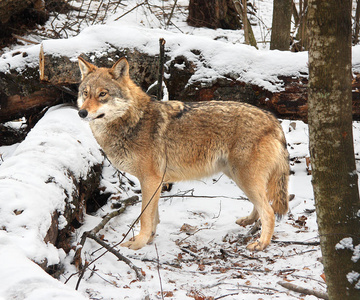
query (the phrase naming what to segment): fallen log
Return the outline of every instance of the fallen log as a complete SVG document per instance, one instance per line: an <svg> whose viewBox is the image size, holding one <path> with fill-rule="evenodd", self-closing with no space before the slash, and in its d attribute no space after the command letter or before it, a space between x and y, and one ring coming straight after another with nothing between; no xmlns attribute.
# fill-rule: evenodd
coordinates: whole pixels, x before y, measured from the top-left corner
<svg viewBox="0 0 360 300"><path fill-rule="evenodd" d="M276 92L271 92L259 86L236 79L234 75L224 78L220 78L210 83L205 84L200 81L188 83L196 70L196 64L183 56L178 56L172 59L166 56L167 64L167 75L164 79L170 98L185 101L202 101L217 100L246 102L271 111L279 118L307 121L307 87L308 81L306 73L300 77L288 76L279 76L278 80L283 82L283 90ZM145 90L157 80L158 64L158 57L148 55L135 50L125 49L121 51L114 49L103 56L91 61L92 54L88 54L84 57L99 66L110 66L118 59L123 56L127 57L130 63L130 76ZM45 53L41 49L40 56L40 79L52 85L57 86L80 83L80 74L77 63L66 57L60 57ZM353 81L353 115L355 120L360 120L360 78L358 74Z"/></svg>
<svg viewBox="0 0 360 300"><path fill-rule="evenodd" d="M53 266L58 264L64 252L68 252L71 247L70 239L73 231L83 222L83 218L86 207L86 200L98 186L103 158L88 126L79 120L76 109L68 107L58 107L47 112L17 148L11 157L5 159L0 168L0 227L6 235L10 243L14 244L24 252L26 256L37 263L46 270L54 270Z"/></svg>
<svg viewBox="0 0 360 300"><path fill-rule="evenodd" d="M68 93L63 90L61 85L57 85L51 86L47 84L40 82L39 77L39 72L38 67L29 66L24 70L13 69L7 72L0 72L0 123L2 123L23 117L29 118L30 116L39 112L46 107L53 106L57 104L71 101ZM19 53L14 53L14 59L17 55L26 56L27 52L23 52Z"/></svg>
<svg viewBox="0 0 360 300"><path fill-rule="evenodd" d="M165 67L164 82L167 88L169 99L174 99L186 101L229 100L246 102L272 111L279 118L302 120L307 121L307 71L304 56L294 72L289 72L289 56L282 61L276 52L266 52L266 56L259 52L248 52L240 47L233 50L244 51L245 61L241 68L233 67L227 71L227 63L211 65L212 61L220 59L214 52L206 53L203 48L189 50L185 45L182 49L181 43L183 36L170 36L165 51ZM51 43L44 42L44 47L36 46L27 52L17 52L9 54L33 61L30 57L37 49L40 53L39 70L32 64L26 67L26 71L17 72L15 67L0 75L0 100L3 104L0 110L0 123L27 114L28 110L25 103L32 109L50 106L59 101L75 101L80 77L76 56L81 55L87 60L97 65L110 67L119 57L126 56L130 63L130 75L145 91L157 81L158 71L158 57L155 53L153 44L158 45L156 38L149 38L149 41L143 43L149 47L130 47L115 45L105 42L100 51L92 48L83 54L79 48L74 49L75 53L68 51L63 53L56 48ZM360 120L360 99L359 90L360 80L358 74L353 80L353 115L355 120ZM269 59L267 68L278 67L276 72L256 75ZM276 75L282 67L288 67L286 74L297 74L295 75ZM103 34L103 28L95 28L96 34ZM62 41L69 47L71 39ZM39 100L35 105L31 105L33 99ZM220 51L224 45L220 44L212 47L219 47ZM257 62L254 68L251 63L252 59ZM207 74L210 69L212 75L202 76ZM251 78L247 77L248 72L252 74ZM282 55L290 56L290 52Z"/></svg>

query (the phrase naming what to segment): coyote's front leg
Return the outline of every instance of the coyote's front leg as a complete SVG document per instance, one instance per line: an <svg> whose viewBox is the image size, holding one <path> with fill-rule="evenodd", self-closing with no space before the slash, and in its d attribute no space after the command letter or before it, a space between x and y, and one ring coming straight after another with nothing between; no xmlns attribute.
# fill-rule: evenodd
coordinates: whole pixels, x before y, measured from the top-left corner
<svg viewBox="0 0 360 300"><path fill-rule="evenodd" d="M153 240L156 232L156 227L159 222L158 207L158 203L160 195L161 189L161 178L151 177L140 181L142 193L142 214L140 218L140 225L141 225L139 234L132 238L128 241L120 245L135 250L140 249Z"/></svg>

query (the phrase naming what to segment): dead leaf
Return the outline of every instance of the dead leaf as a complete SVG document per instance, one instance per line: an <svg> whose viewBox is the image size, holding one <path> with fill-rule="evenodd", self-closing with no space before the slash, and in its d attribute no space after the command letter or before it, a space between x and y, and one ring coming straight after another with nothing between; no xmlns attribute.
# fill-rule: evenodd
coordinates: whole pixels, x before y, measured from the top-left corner
<svg viewBox="0 0 360 300"><path fill-rule="evenodd" d="M190 225L186 223L184 223L180 229L180 231L185 233L190 234L194 233L198 228L195 226Z"/></svg>

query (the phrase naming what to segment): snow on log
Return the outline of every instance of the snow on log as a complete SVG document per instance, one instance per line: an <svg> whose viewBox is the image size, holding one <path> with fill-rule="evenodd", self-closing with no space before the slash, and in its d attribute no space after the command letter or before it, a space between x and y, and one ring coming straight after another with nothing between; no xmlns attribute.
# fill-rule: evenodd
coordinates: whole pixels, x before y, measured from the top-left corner
<svg viewBox="0 0 360 300"><path fill-rule="evenodd" d="M11 244L13 242L2 232L0 232L0 263L2 270L0 273L0 299L28 299L45 300L52 299L83 300L87 299L78 292L54 279L37 265L26 257L22 251L17 247Z"/></svg>
<svg viewBox="0 0 360 300"><path fill-rule="evenodd" d="M75 95L80 78L77 62L77 57L81 55L98 66L111 66L120 56L126 56L130 62L132 78L145 90L157 81L159 38L166 39L164 81L168 91L169 98L186 101L227 100L243 101L272 111L280 118L307 120L307 98L308 56L306 52L272 51L261 51L246 45L215 40L206 36L198 36L176 33L170 33L165 30L141 28L113 24L88 27L74 38L43 41L42 46L37 45L18 50L0 58L0 84L0 100L5 104L12 95L7 92L7 79L11 80L12 71L21 76L27 68L37 66L40 71L39 82L33 85L33 90L29 91L29 83L18 80L17 91L12 91L17 95L30 97L32 93L39 90L39 84L43 87L47 85L68 90L69 94ZM354 80L353 101L354 119L360 119L360 99L357 87L359 81L357 76ZM353 73L360 72L359 54L360 48L354 48ZM2 105L0 112L0 122L8 121L10 115Z"/></svg>
<svg viewBox="0 0 360 300"><path fill-rule="evenodd" d="M29 133L24 141L17 147L12 156L6 159L0 167L0 227L1 231L0 242L6 237L6 244L13 245L21 249L26 256L40 265L44 268L58 264L65 254L63 249L55 247L61 246L70 250L67 242L59 245L59 240L70 239L71 230L82 221L86 197L98 186L99 174L103 158L98 146L87 124L79 119L76 109L58 106L50 109Z"/></svg>

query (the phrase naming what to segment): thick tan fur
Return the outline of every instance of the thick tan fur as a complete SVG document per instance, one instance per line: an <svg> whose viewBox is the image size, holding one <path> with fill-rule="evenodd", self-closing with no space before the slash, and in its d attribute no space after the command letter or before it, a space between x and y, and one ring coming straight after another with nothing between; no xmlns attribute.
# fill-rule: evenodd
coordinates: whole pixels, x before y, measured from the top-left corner
<svg viewBox="0 0 360 300"><path fill-rule="evenodd" d="M122 58L111 68L98 68L79 57L79 62L82 78L78 97L79 115L89 121L94 136L114 166L119 169L135 175L140 181L142 192L142 204L143 208L151 201L141 217L141 227L139 235L122 245L134 249L141 248L153 239L159 219L157 209L163 177L165 182L172 182L202 178L221 171L233 180L243 191L254 205L253 212L249 216L236 220L237 224L244 226L251 224L260 218L262 223L262 232L259 240L247 246L251 250L263 250L270 242L274 230L275 218L274 214L283 215L288 211L288 183L289 169L285 138L280 124L273 115L250 105L242 103L214 101L199 103L185 103L178 101L161 102L152 100L129 78L129 66L127 60Z"/></svg>

